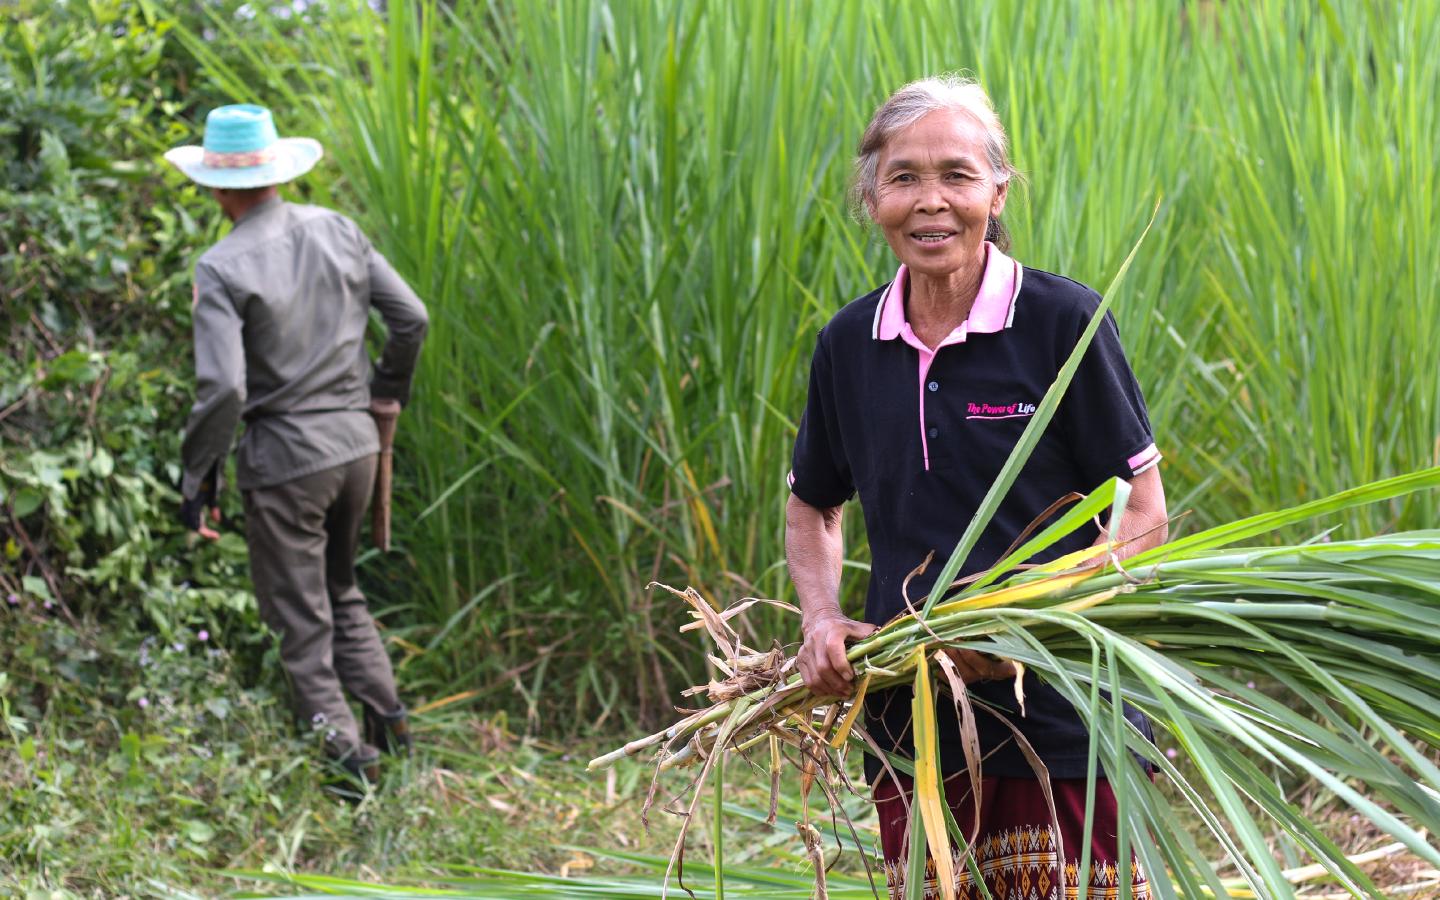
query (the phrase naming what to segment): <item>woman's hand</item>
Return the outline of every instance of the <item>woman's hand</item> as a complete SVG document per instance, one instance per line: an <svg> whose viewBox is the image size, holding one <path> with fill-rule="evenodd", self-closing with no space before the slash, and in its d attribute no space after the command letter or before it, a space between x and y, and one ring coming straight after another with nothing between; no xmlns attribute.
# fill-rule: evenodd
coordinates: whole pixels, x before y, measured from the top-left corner
<svg viewBox="0 0 1440 900"><path fill-rule="evenodd" d="M1013 662L996 658L975 650L956 648L946 648L945 653L954 664L958 673L966 685L981 682L1015 678L1017 671Z"/></svg>
<svg viewBox="0 0 1440 900"><path fill-rule="evenodd" d="M847 658L846 647L848 642L865 638L877 631L876 626L854 620L836 613L817 617L806 622L803 630L804 641L797 658L797 666L807 688L818 697L849 697L854 691L854 671Z"/></svg>

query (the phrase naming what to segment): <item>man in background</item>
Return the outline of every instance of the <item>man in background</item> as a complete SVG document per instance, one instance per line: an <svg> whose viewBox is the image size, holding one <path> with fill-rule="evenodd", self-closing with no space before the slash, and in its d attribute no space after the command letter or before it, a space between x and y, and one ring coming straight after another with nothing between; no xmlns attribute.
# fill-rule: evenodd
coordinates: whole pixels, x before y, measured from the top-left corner
<svg viewBox="0 0 1440 900"><path fill-rule="evenodd" d="M243 495L252 578L262 618L281 638L281 655L302 725L322 734L327 753L355 776L376 780L380 750L408 752L411 738L390 662L355 577L355 556L365 511L370 503L381 445L376 418L392 421L406 401L428 320L424 305L352 221L334 211L282 201L275 186L306 174L323 155L319 142L304 138L279 138L269 109L246 104L216 108L207 118L203 145L174 148L165 157L193 181L210 189L234 228L197 261L193 313L197 393L183 439L182 522L205 537L217 538L219 480L240 419L246 423L238 448L237 481ZM380 360L372 364L364 343L371 307L379 312L389 331ZM359 727L341 688L363 704L364 730Z"/></svg>

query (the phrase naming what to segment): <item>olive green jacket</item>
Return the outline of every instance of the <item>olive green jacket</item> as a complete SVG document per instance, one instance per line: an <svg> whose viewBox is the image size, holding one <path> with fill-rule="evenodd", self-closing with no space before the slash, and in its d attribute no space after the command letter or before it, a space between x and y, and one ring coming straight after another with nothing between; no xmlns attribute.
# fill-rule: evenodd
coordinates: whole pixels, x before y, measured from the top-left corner
<svg viewBox="0 0 1440 900"><path fill-rule="evenodd" d="M197 395L187 423L182 450L184 497L194 497L207 473L228 454L240 419L246 422L238 453L237 478L241 490L272 486L375 453L379 442L368 408L372 396L407 402L413 373L428 322L425 306L351 220L328 209L287 203L277 198L252 209L237 221L230 233L203 255L196 265L193 319ZM389 332L380 358L372 365L364 343L371 307L378 311Z"/></svg>

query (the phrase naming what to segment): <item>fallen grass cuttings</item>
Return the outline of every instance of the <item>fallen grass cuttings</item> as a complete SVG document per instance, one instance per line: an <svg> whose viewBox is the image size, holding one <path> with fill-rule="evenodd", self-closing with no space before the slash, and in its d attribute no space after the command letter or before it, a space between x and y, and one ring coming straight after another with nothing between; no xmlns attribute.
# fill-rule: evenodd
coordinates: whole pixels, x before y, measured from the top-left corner
<svg viewBox="0 0 1440 900"><path fill-rule="evenodd" d="M246 879L303 891L284 895L293 898L392 898L483 898L487 900L552 897L561 898L606 897L610 900L647 900L664 896L664 889L656 883L670 861L666 857L632 853L604 853L586 850L613 863L640 870L636 875L589 875L577 877L477 867L455 867L453 874L443 878L444 887L426 887L402 883L381 883L316 875L244 872ZM723 896L700 886L692 891L696 900L718 900L722 896L776 900L807 900L814 895L812 881L807 875L791 875L772 868L727 866ZM874 896L867 881L837 874L830 879L829 900L870 900ZM710 875L709 866L697 864L700 875Z"/></svg>
<svg viewBox="0 0 1440 900"><path fill-rule="evenodd" d="M1070 701L1090 727L1090 779L1104 767L1120 808L1122 858L1130 847L1159 898L1389 896L1292 799L1285 785L1316 784L1388 837L1429 869L1440 869L1440 852L1427 837L1440 829L1440 771L1432 760L1440 746L1440 530L1281 546L1232 546L1316 516L1440 487L1440 467L1372 483L1300 506L1212 528L1130 558L1087 569L1068 569L1074 559L1014 571L1120 494L1114 482L1000 562L1007 577L974 579L925 613L901 616L848 651L856 672L857 695L846 703L814 696L801 683L792 658L775 646L763 652L744 645L731 623L734 610L721 611L693 590L675 591L720 652L710 658L722 676L685 693L712 701L669 727L591 761L592 770L647 752L655 759L654 800L667 771L686 769L690 780L666 808L686 816L669 867L681 877L685 834L716 760L730 754L769 770L776 784L781 766L799 768L805 798L817 787L831 808L840 792L857 790L845 777L844 755L854 746L916 777L906 897L920 897L920 875L938 872L940 897L974 877L966 824L953 822L931 772L937 703L955 701L965 734L974 715L1001 715L973 704L947 670L945 648L966 648L998 655L1036 673ZM879 753L856 717L866 694L901 685L914 685L918 760ZM1159 738L1185 760L1164 754L1129 723L1111 698L1121 698L1149 714ZM1187 826L1197 823L1221 849L1223 859L1208 861ZM1135 757L1145 759L1189 813L1181 816ZM846 823L814 817L805 805L801 833L820 824L838 838ZM967 778L982 778L984 761L966 740ZM932 694L936 667L950 700ZM947 877L944 864L953 858L960 866Z"/></svg>

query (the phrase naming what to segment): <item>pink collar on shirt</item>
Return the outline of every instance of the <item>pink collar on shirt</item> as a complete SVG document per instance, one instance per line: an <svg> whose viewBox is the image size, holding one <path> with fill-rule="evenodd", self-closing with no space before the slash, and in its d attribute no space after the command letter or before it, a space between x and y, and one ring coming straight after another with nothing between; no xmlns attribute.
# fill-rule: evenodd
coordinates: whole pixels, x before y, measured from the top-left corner
<svg viewBox="0 0 1440 900"><path fill-rule="evenodd" d="M959 340L967 333L993 333L1009 327L1013 321L1015 303L1021 284L1021 266L987 241L985 245L987 254L986 265L979 291L967 318L946 343ZM878 306L872 330L872 339L891 340L902 336L906 324L904 303L908 274L907 267L902 264Z"/></svg>

